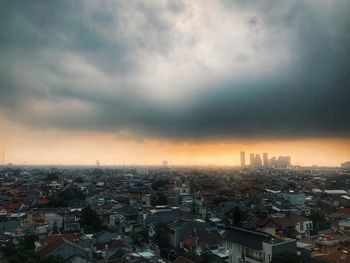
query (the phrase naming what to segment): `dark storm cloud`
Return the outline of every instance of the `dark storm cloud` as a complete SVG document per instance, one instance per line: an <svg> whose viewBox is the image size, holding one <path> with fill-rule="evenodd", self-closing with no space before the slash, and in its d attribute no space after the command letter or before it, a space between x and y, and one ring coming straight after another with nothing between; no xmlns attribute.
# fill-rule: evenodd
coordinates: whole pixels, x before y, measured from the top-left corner
<svg viewBox="0 0 350 263"><path fill-rule="evenodd" d="M115 132L117 138L161 138L179 140L252 138L349 137L350 89L350 34L349 3L345 1L278 1L223 1L213 5L212 1L190 4L184 1L128 1L115 3L106 1L99 3L92 1L1 1L0 6L0 107L2 114L8 118L34 127L89 130Z"/></svg>

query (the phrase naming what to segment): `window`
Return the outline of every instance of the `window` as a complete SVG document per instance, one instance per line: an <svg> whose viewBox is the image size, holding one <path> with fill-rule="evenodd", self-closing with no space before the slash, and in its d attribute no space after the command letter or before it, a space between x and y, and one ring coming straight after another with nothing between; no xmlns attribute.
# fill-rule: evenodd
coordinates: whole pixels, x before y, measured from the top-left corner
<svg viewBox="0 0 350 263"><path fill-rule="evenodd" d="M304 229L304 224L302 222L298 224L300 225L300 230L303 231Z"/></svg>

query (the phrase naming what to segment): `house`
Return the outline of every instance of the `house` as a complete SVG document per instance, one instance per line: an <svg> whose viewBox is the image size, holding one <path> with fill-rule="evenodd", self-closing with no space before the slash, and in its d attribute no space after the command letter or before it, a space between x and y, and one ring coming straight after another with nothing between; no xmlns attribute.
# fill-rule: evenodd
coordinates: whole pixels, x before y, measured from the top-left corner
<svg viewBox="0 0 350 263"><path fill-rule="evenodd" d="M43 257L47 257L51 255L57 256L61 256L64 260L66 262L73 263L77 262L82 263L87 263L91 261L91 251L82 247L75 243L64 238L60 238L54 242L49 245L45 246L44 248L39 251L39 256Z"/></svg>
<svg viewBox="0 0 350 263"><path fill-rule="evenodd" d="M139 227L140 223L139 222L139 212L137 209L130 207L123 207L119 209L117 209L115 214L110 215L109 220L109 226L115 228L118 234L127 235L128 235L134 232L134 228Z"/></svg>
<svg viewBox="0 0 350 263"><path fill-rule="evenodd" d="M291 214L293 215L288 215L280 217L270 217L259 219L256 223L256 229L274 235L279 236L284 235L290 237L296 238L300 238L309 237L311 232L313 228L313 224L312 220L310 220L302 216Z"/></svg>
<svg viewBox="0 0 350 263"><path fill-rule="evenodd" d="M296 241L292 239L278 239L266 233L239 228L234 228L224 233L225 247L229 252L229 263L237 263L246 262L257 263L255 262L267 263L271 262L274 257L282 253L290 253L295 254L297 253L296 246Z"/></svg>
<svg viewBox="0 0 350 263"><path fill-rule="evenodd" d="M49 225L48 226L48 229L49 233L58 233L59 231L63 226L63 218L61 215L54 213L48 213L46 214L45 215L45 224Z"/></svg>
<svg viewBox="0 0 350 263"><path fill-rule="evenodd" d="M182 219L177 219L176 221L168 225L168 240L171 247L176 248L180 247L189 249L194 250L198 253L207 248L216 247L222 245L223 241L220 234L210 225L202 222L190 220Z"/></svg>
<svg viewBox="0 0 350 263"><path fill-rule="evenodd" d="M19 212L19 210L23 207L23 203L21 202L9 202L4 205L4 209L9 213L15 213Z"/></svg>
<svg viewBox="0 0 350 263"><path fill-rule="evenodd" d="M98 243L103 243L112 242L110 241L114 240L118 239L118 235L115 234L107 231L101 231L95 235L95 242Z"/></svg>
<svg viewBox="0 0 350 263"><path fill-rule="evenodd" d="M70 241L75 241L79 239L79 235L71 233L66 233L64 234L48 235L48 236L44 238L37 242L36 242L37 247L44 247L53 245L55 243L61 239L64 239Z"/></svg>
<svg viewBox="0 0 350 263"><path fill-rule="evenodd" d="M123 249L119 249L115 251L108 251L107 256L107 262L112 263L120 263L122 262L122 258L128 253Z"/></svg>
<svg viewBox="0 0 350 263"><path fill-rule="evenodd" d="M3 234L7 232L12 232L16 229L20 227L21 227L21 220L15 219L11 219L3 222L0 222L0 234Z"/></svg>
<svg viewBox="0 0 350 263"><path fill-rule="evenodd" d="M179 211L178 207L159 206L149 210L149 212L142 215L141 222L144 228L151 224L162 223L170 223L176 220Z"/></svg>
<svg viewBox="0 0 350 263"><path fill-rule="evenodd" d="M70 200L69 200L68 204L68 208L72 210L77 210L79 211L87 207L88 205L88 203L84 200L78 198L74 198Z"/></svg>
<svg viewBox="0 0 350 263"><path fill-rule="evenodd" d="M350 196L348 195L342 195L339 199L339 206L342 207L350 207Z"/></svg>
<svg viewBox="0 0 350 263"><path fill-rule="evenodd" d="M219 232L214 229L206 228L194 228L193 231L190 236L185 239L180 241L180 247L183 248L196 251L197 254L199 254L203 251L207 249L216 249L223 246L223 239Z"/></svg>
<svg viewBox="0 0 350 263"><path fill-rule="evenodd" d="M64 231L67 232L80 232L80 224L77 217L73 214L67 214L69 215L65 215L63 219Z"/></svg>

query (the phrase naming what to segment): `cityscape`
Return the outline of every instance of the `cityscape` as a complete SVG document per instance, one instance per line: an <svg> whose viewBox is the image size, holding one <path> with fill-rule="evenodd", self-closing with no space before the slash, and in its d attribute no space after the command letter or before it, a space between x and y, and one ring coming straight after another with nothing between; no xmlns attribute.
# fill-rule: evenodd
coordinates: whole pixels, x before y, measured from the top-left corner
<svg viewBox="0 0 350 263"><path fill-rule="evenodd" d="M350 1L310 0L281 1L273 0L136 0L116 1L75 0L45 1L1 0L0 5L0 263L11 263L350 263L350 12Z"/></svg>
<svg viewBox="0 0 350 263"><path fill-rule="evenodd" d="M268 153L263 153L262 158L261 158L260 154L249 153L249 161L250 159L249 165L250 167L255 168L265 166L263 167L273 166L271 167L284 168L291 167L292 163L291 162L291 157L289 156L283 156L273 157L269 159L268 157ZM241 166L242 168L247 166L245 153L246 152L242 151L240 152L240 156Z"/></svg>

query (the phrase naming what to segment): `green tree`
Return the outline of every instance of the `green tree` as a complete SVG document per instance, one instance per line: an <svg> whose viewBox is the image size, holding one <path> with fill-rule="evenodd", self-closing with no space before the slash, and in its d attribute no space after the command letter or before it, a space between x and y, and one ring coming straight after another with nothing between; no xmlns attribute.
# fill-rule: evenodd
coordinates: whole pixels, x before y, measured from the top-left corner
<svg viewBox="0 0 350 263"><path fill-rule="evenodd" d="M33 251L32 246L32 242L36 239L35 235L34 238L32 235L28 235L26 239L17 246L15 246L12 242L8 242L1 248L1 252L2 252L4 257L8 263L63 263L64 261L62 257L56 256L52 256L52 255L44 258L40 258L38 254Z"/></svg>
<svg viewBox="0 0 350 263"><path fill-rule="evenodd" d="M233 225L235 226L239 226L241 221L241 212L239 208L239 207L236 206L233 211Z"/></svg>
<svg viewBox="0 0 350 263"><path fill-rule="evenodd" d="M317 210L313 211L312 211L309 217L313 222L313 229L314 233L318 233L317 232L322 230L329 229L331 225L330 226L330 222L326 219L324 214Z"/></svg>
<svg viewBox="0 0 350 263"><path fill-rule="evenodd" d="M51 173L47 175L45 179L45 181L49 181L47 182L52 181L57 181L59 178L58 174L54 173Z"/></svg>
<svg viewBox="0 0 350 263"><path fill-rule="evenodd" d="M30 233L28 233L24 236L23 240L20 245L25 250L34 250L35 248L35 244L34 242L39 240L38 236L34 234Z"/></svg>
<svg viewBox="0 0 350 263"><path fill-rule="evenodd" d="M80 216L80 223L83 228L85 233L96 233L103 229L100 218L94 210L92 210L90 206L86 207L87 208L82 209Z"/></svg>
<svg viewBox="0 0 350 263"><path fill-rule="evenodd" d="M159 248L165 248L169 247L168 238L167 239L168 232L168 228L167 224L162 223L158 223L156 226L155 230L155 234L153 237L153 242L157 244Z"/></svg>

